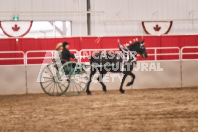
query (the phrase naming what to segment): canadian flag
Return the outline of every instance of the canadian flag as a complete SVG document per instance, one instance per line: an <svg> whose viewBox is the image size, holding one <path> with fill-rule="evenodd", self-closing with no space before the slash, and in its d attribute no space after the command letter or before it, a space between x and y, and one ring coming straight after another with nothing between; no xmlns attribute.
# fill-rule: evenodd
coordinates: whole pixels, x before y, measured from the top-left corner
<svg viewBox="0 0 198 132"><path fill-rule="evenodd" d="M32 21L1 21L0 23L2 30L6 36L7 35L9 37L22 37L27 34L30 30L32 25Z"/></svg>
<svg viewBox="0 0 198 132"><path fill-rule="evenodd" d="M144 30L147 34L154 35L159 35L168 34L168 33L170 30L172 26L172 21L143 21L142 24L142 26Z"/></svg>

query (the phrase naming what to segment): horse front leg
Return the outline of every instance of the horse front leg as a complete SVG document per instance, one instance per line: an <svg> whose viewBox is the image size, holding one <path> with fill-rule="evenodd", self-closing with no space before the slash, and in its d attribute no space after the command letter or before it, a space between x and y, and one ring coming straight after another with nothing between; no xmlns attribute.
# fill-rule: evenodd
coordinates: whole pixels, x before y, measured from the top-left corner
<svg viewBox="0 0 198 132"><path fill-rule="evenodd" d="M100 73L100 74L98 78L96 79L99 81L103 88L103 90L106 94L106 86L102 81L103 76L104 77L107 72L105 71L101 72Z"/></svg>
<svg viewBox="0 0 198 132"><path fill-rule="evenodd" d="M123 87L124 82L127 76L127 74L123 74L125 75L123 76L120 88L120 92L122 93L126 93L125 92L122 87Z"/></svg>
<svg viewBox="0 0 198 132"><path fill-rule="evenodd" d="M133 78L132 79L130 83L129 81L126 86L129 86L133 84L134 82L135 76L131 71L129 75Z"/></svg>

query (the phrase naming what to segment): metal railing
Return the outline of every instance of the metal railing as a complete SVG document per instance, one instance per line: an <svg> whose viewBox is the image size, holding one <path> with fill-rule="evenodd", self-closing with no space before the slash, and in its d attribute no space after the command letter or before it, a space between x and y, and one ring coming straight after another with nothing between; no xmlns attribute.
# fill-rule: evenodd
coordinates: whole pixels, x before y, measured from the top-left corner
<svg viewBox="0 0 198 132"><path fill-rule="evenodd" d="M0 58L0 60L23 60L24 65L28 65L28 60L34 60L49 59L53 59L54 57L55 50L36 50L32 51L28 51L25 53L22 51L0 51L0 54L22 54L22 57L7 57ZM178 59L170 59L173 60L187 60L182 58L184 57L182 56L187 55L198 55L198 52L189 52L185 53L184 50L185 49L198 49L198 46L186 46L181 48L177 47L148 47L147 50L152 50L153 52L154 53L149 53L148 56L154 56L154 59L151 60L157 61L158 60L158 56L178 56ZM82 63L82 59L87 58L91 55L93 55L89 53L96 53L102 51L112 51L116 52L120 50L117 48L113 48L111 49L83 49L79 51L74 49L73 49L69 51L74 52L78 54L79 58L78 57L78 62ZM32 55L34 53L48 53L48 56L38 56L30 57L31 53ZM171 53L159 53L158 50L162 50L160 52L163 50L177 50L177 52ZM85 52L88 52L88 54L85 54Z"/></svg>
<svg viewBox="0 0 198 132"><path fill-rule="evenodd" d="M175 60L180 60L180 48L178 47L149 47L145 49L150 50L154 50L154 54L147 54L150 56L154 56L154 60L157 61L157 59L158 61L157 56L169 56L178 55L178 59ZM179 51L176 53L158 53L157 50L168 50L167 49L175 50L175 49ZM173 60L175 59L170 59Z"/></svg>
<svg viewBox="0 0 198 132"><path fill-rule="evenodd" d="M187 59L183 59L183 55L198 55L198 52L190 52L184 53L184 49L198 49L198 46L184 46L186 47L182 47L181 50L181 60L185 60Z"/></svg>
<svg viewBox="0 0 198 132"><path fill-rule="evenodd" d="M28 60L38 60L49 59L53 59L54 58L55 50L36 50L32 51L27 51L25 55L26 57L25 56L26 60L25 62L27 62L25 64L27 65L28 64ZM43 56L39 57L29 57L27 56L31 54L32 53L45 53L45 54L44 58ZM74 49L72 49L69 51L78 53L78 51Z"/></svg>
<svg viewBox="0 0 198 132"><path fill-rule="evenodd" d="M81 64L82 60L82 59L89 58L89 56L92 56L94 52L95 53L103 51L115 51L113 52L118 51L120 50L118 48L114 48L112 49L83 49L79 51L79 61ZM85 54L88 52L90 54Z"/></svg>
<svg viewBox="0 0 198 132"><path fill-rule="evenodd" d="M13 57L9 58L11 57L7 58L9 57L4 58L0 58L0 60L23 60L24 66L26 63L25 53L22 51L0 51L0 54L21 54L24 56L22 57Z"/></svg>
<svg viewBox="0 0 198 132"><path fill-rule="evenodd" d="M149 53L148 56L154 56L154 61L157 61L158 60L157 56L171 56L171 55L173 56L178 55L178 59L175 60L180 60L180 48L178 47L149 47L145 49L148 50L153 50L154 52L153 54ZM91 55L94 55L92 54L87 54L87 52L90 53L96 53L102 51L113 51L115 52L120 50L117 48L113 48L115 49L83 49L79 51L80 61L78 62L83 62L80 60L87 58ZM177 53L159 53L156 51L161 50L168 50L166 49L177 50ZM139 54L136 56L140 56ZM174 60L176 59L171 59ZM84 52L86 53L83 53Z"/></svg>

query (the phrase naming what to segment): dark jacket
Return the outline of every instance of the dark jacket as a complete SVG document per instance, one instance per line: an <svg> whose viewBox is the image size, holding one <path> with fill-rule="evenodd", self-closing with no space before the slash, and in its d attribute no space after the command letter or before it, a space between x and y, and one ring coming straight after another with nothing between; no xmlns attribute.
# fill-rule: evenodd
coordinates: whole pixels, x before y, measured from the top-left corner
<svg viewBox="0 0 198 132"><path fill-rule="evenodd" d="M72 55L68 49L64 48L62 52L62 58L63 62L62 60L63 63L67 61L70 61L70 57L71 57L75 59L75 57L73 53Z"/></svg>

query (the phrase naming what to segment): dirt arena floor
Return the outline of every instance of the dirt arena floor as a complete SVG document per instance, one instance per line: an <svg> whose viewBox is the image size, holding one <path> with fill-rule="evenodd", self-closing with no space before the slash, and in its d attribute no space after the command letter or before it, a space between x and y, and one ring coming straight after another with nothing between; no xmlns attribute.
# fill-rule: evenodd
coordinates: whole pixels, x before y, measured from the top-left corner
<svg viewBox="0 0 198 132"><path fill-rule="evenodd" d="M120 94L119 91L107 91L106 94L100 91L92 91L93 95L89 96L85 94L77 97L69 97L65 96L57 97L53 97L43 94L15 95L0 96L0 132L9 131L22 131L26 132L33 131L50 132L48 131L64 132L83 131L87 132L104 131L140 132L144 131L147 132L151 131L160 132L198 132L198 88L187 88L183 89L160 89L156 90L152 89L138 90L127 90L125 94Z"/></svg>

